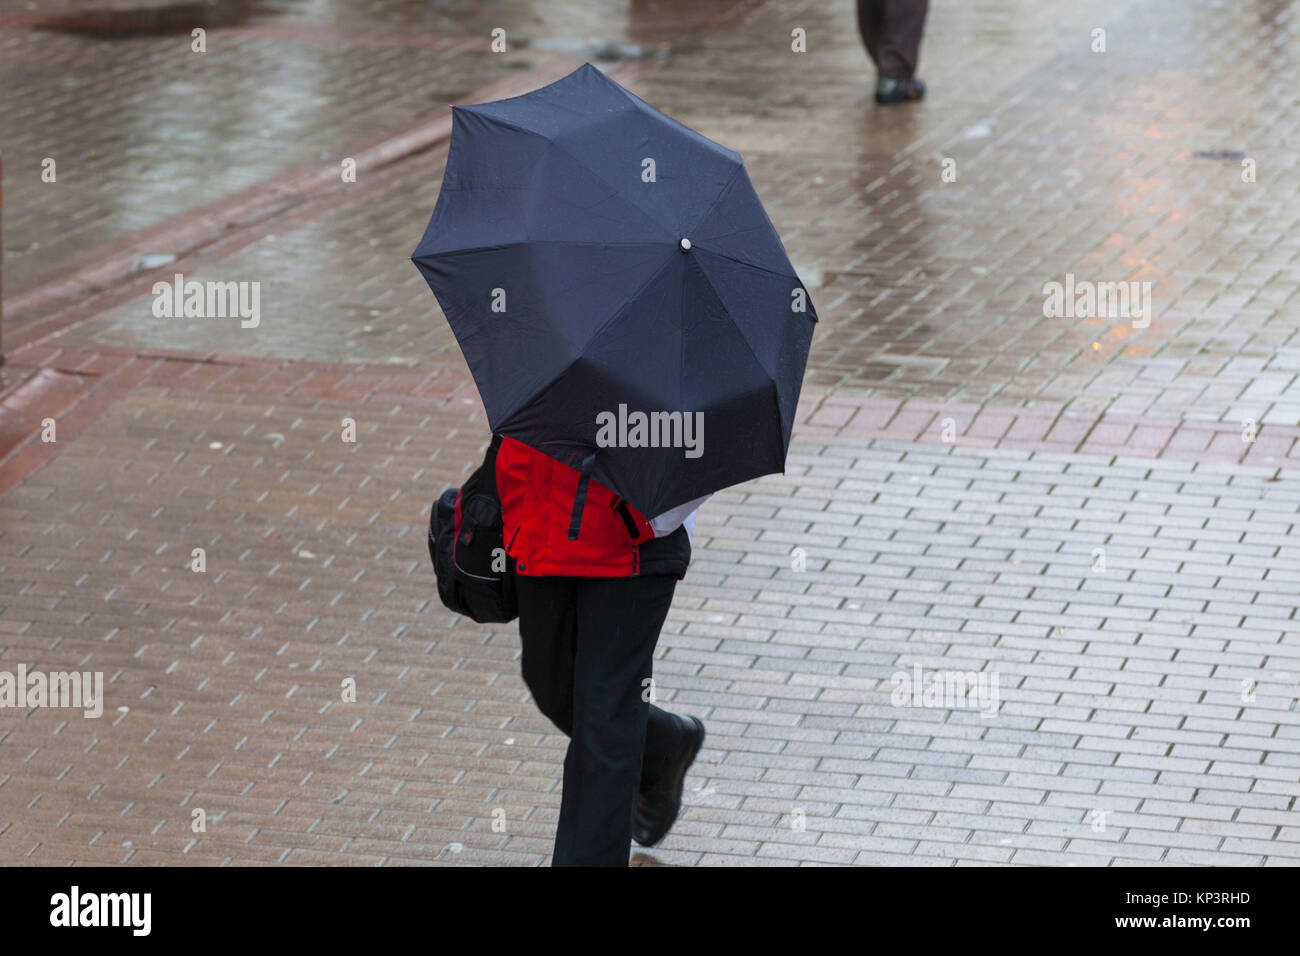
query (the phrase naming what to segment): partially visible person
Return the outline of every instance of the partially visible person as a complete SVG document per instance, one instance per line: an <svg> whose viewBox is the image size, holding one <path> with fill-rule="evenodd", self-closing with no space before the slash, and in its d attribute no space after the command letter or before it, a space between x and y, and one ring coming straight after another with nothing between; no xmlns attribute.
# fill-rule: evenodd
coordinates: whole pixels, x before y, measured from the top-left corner
<svg viewBox="0 0 1300 956"><path fill-rule="evenodd" d="M691 556L691 535L700 498L648 521L624 499L593 480L582 487L578 471L507 436L498 451L496 471L507 551L515 560L523 677L540 710L568 737L553 866L627 866L631 840L650 847L662 840L679 816L686 774L703 744L706 729L697 717L675 715L650 703L653 653L678 581L685 575ZM576 537L569 537L576 495L584 500Z"/></svg>
<svg viewBox="0 0 1300 956"><path fill-rule="evenodd" d="M875 97L877 103L890 104L919 100L925 96L925 84L915 77L921 41L928 9L928 0L857 0L858 27L866 50L876 67L878 76Z"/></svg>

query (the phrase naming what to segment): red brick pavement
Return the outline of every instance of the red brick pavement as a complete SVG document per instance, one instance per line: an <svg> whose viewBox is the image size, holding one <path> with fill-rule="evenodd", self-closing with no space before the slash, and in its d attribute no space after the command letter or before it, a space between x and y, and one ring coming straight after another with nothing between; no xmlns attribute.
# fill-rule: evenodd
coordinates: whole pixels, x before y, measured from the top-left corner
<svg viewBox="0 0 1300 956"><path fill-rule="evenodd" d="M444 407L452 402L482 410L469 371L438 366L413 371L381 366L256 359L233 355L118 349L49 343L23 346L11 355L7 372L14 383L0 398L6 421L0 437L0 489L10 489L55 455L54 446L39 442L40 422L48 416L57 419L60 437L72 437L137 385L175 386L197 391L226 391L269 400L282 397L356 401L384 405ZM1050 406L1019 408L865 398L808 388L801 399L796 431L809 436L885 439L956 446L1223 462L1281 468L1300 466L1300 427L1259 425L1252 440L1244 440L1242 428L1226 424L1182 419L1160 423L1139 417L1109 414L1081 417ZM70 419L60 417L73 408L82 409Z"/></svg>

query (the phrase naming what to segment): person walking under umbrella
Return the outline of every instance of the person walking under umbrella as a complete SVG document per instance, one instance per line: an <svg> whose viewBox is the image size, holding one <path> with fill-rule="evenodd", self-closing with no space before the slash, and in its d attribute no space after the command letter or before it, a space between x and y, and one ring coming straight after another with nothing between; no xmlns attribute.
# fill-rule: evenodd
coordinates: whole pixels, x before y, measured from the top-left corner
<svg viewBox="0 0 1300 956"><path fill-rule="evenodd" d="M681 806L685 775L703 744L706 729L698 718L675 715L653 704L652 657L678 581L685 575L691 556L690 538L698 502L691 502L651 521L599 483L589 482L580 535L571 541L566 535L580 473L508 437L497 452L497 478L509 551L516 561L523 678L540 710L571 739L564 763L564 783L553 865L627 865L629 835L646 847L659 843L676 820Z"/></svg>
<svg viewBox="0 0 1300 956"><path fill-rule="evenodd" d="M702 721L671 714L653 704L652 656L675 589L689 564L694 513L712 492L784 468L816 314L737 155L654 109L588 64L556 82L520 97L455 109L447 165L435 210L412 259L438 299L470 368L498 445L496 471L507 553L515 559L523 677L543 713L569 738L553 864L627 866L630 841L653 846L663 838L680 813L685 775L705 741Z"/></svg>

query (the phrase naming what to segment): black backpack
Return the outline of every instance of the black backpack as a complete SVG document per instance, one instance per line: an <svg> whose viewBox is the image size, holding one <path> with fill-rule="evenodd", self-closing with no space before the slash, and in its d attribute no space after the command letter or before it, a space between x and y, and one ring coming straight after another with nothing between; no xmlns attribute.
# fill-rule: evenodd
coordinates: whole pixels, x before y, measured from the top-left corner
<svg viewBox="0 0 1300 956"><path fill-rule="evenodd" d="M483 462L459 488L448 488L434 502L431 512L428 536L428 545L436 576L440 600L447 608L480 623L502 623L514 620L518 615L515 587L515 560L505 554L502 509L496 482L495 463L502 437L494 435Z"/></svg>

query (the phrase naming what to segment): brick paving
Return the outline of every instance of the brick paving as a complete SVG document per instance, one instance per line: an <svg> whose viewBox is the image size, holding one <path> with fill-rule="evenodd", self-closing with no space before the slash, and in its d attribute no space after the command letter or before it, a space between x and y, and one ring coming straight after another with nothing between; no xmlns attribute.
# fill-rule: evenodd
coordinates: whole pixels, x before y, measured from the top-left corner
<svg viewBox="0 0 1300 956"><path fill-rule="evenodd" d="M670 863L1200 862L1293 864L1300 855L1291 806L1300 769L1299 648L1289 630L1299 572L1289 534L1300 493L1270 468L975 448L903 441L799 437L787 473L729 491L701 515L696 560L665 627L656 668L659 696L707 721L711 734L681 822L654 859ZM432 491L458 479L479 450L483 425L458 409L249 397L247 393L142 386L105 413L40 474L3 497L5 657L50 670L97 668L108 680L106 717L94 722L39 708L5 725L4 808L19 815L0 840L6 860L38 862L542 862L555 816L564 739L528 706L513 628L476 626L443 610L431 592L419 518ZM997 673L1001 700L991 718L971 709L895 708L893 676L914 668ZM196 837L186 826L194 807L209 813L209 833ZM339 703L339 683L356 678L358 703ZM206 549L207 572L188 571L192 547ZM357 443L340 440L343 417L357 418ZM805 570L791 570L793 548L806 552Z"/></svg>
<svg viewBox="0 0 1300 956"><path fill-rule="evenodd" d="M102 719L41 707L0 716L0 864L543 864L549 861L565 740L536 711L518 674L518 634L452 616L437 601L423 540L429 499L476 463L487 434L472 381L409 256L437 193L446 105L562 70L606 40L659 53L614 69L641 96L739 150L822 314L787 472L720 493L700 515L693 569L679 590L656 659L657 694L710 728L681 819L662 847L632 853L641 865L1296 865L1300 860L1300 647L1296 627L1300 404L1296 396L1297 227L1295 62L1278 52L1300 22L1272 3L1230 18L1207 0L1085 0L1064 10L999 1L935 6L921 62L933 95L917 109L875 111L848 3L769 2L428 4L405 0L314 12L270 5L210 25L215 58L191 61L181 34L94 38L82 2L0 3L0 126L22 132L5 146L5 365L0 377L0 666L103 671L108 696ZM153 319L136 257L166 252L189 278L263 281L262 326ZM1152 281L1152 323L1044 317L1042 285L1071 273L1090 281ZM894 691L917 673L996 676L997 693L910 707ZM354 151L368 158L351 193L320 179ZM503 57L485 51L493 26L520 41ZM58 186L39 182L39 159L60 154ZM1258 182L1241 182L1239 153L1258 160ZM809 53L788 52L792 27L808 30ZM189 122L202 91L210 91L207 123ZM1107 53L1088 49L1096 26L1107 28ZM957 159L958 181L941 181L942 158ZM42 419L57 420L58 442L41 442ZM192 548L205 549L206 571L189 570Z"/></svg>

